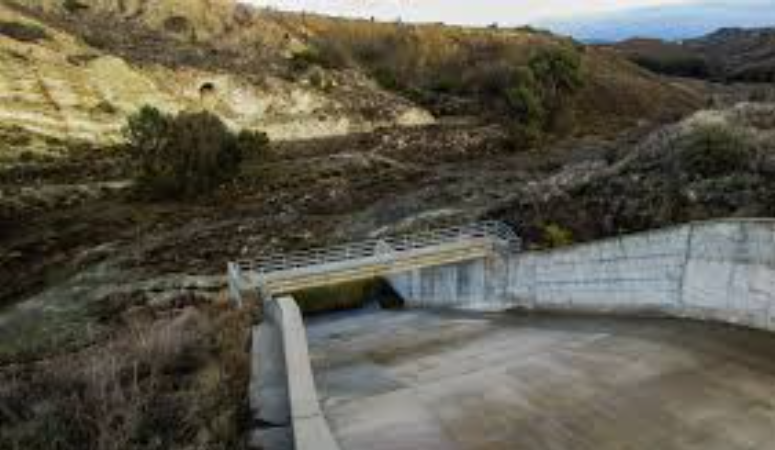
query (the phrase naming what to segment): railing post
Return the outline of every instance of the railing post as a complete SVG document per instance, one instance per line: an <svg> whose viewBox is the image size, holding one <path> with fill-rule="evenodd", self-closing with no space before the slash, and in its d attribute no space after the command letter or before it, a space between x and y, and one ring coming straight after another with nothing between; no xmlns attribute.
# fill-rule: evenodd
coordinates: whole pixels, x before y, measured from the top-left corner
<svg viewBox="0 0 775 450"><path fill-rule="evenodd" d="M230 300L239 308L243 307L242 290L242 276L241 269L238 263L229 262L227 265L227 278Z"/></svg>

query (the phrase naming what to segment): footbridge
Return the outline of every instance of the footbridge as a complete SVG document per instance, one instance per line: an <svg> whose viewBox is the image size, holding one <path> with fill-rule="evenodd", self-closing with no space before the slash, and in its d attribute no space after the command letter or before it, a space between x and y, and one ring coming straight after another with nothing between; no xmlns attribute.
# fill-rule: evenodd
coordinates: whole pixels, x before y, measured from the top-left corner
<svg viewBox="0 0 775 450"><path fill-rule="evenodd" d="M511 228L500 222L488 221L468 225L443 228L407 234L294 252L265 255L251 260L244 260L230 263L228 268L230 295L235 302L242 304L244 291L257 289L266 298L311 288L403 273L423 268L434 267L508 254L520 248L520 240Z"/></svg>

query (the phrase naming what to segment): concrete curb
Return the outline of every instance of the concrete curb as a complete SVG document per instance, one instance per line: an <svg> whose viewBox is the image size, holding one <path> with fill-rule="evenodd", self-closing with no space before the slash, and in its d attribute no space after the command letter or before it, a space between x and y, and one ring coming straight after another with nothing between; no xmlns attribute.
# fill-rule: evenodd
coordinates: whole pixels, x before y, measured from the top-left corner
<svg viewBox="0 0 775 450"><path fill-rule="evenodd" d="M253 418L259 428L252 434L251 447L269 450L341 450L332 434L320 407L311 367L305 329L299 307L292 297L285 297L277 299L267 299L265 305L265 322L254 329L250 393L250 402Z"/></svg>

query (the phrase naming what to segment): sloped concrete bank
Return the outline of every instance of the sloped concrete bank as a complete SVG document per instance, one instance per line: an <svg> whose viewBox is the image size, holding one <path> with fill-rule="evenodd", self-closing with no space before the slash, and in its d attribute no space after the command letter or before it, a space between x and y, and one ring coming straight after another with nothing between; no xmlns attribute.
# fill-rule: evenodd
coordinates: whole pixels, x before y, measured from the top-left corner
<svg viewBox="0 0 775 450"><path fill-rule="evenodd" d="M465 264L423 269L391 277L389 281L410 305L426 307L450 307L480 310L505 310L515 308L585 312L654 313L734 324L775 331L775 220L730 219L698 223L622 237L546 252L529 252Z"/></svg>
<svg viewBox="0 0 775 450"><path fill-rule="evenodd" d="M312 373L305 330L300 310L292 297L266 300L264 304L265 320L253 330L250 404L256 429L251 437L251 447L264 450L339 450L320 407Z"/></svg>

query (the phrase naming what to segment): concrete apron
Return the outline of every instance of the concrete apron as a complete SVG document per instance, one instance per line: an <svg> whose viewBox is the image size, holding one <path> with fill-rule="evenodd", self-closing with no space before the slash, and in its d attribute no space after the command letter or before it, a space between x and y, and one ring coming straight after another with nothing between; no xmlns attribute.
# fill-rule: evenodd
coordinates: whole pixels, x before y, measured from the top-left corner
<svg viewBox="0 0 775 450"><path fill-rule="evenodd" d="M634 319L581 316L457 313L408 310L399 312L373 311L339 314L311 319L308 326L314 374L325 415L342 450L489 449L626 449L636 450L721 449L775 449L775 337L766 333L670 319Z"/></svg>

